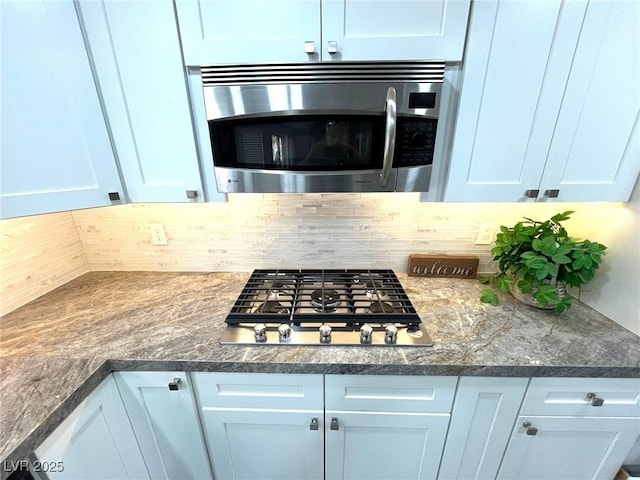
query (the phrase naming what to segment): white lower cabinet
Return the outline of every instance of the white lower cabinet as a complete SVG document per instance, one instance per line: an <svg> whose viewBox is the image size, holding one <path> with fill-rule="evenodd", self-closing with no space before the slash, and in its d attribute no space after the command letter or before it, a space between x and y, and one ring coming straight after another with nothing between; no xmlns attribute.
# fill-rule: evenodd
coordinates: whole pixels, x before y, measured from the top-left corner
<svg viewBox="0 0 640 480"><path fill-rule="evenodd" d="M586 417L549 417L519 416L497 478L507 480L545 480L549 479L566 480L590 480L613 479L634 443L640 433L640 418Z"/></svg>
<svg viewBox="0 0 640 480"><path fill-rule="evenodd" d="M203 426L216 479L357 479L431 479L436 478L448 425L457 377L362 376L348 375L308 375L197 373L193 377Z"/></svg>
<svg viewBox="0 0 640 480"><path fill-rule="evenodd" d="M325 380L325 464L327 479L431 479L436 478L445 439L457 381L457 377L447 377L326 375Z"/></svg>
<svg viewBox="0 0 640 480"><path fill-rule="evenodd" d="M211 462L216 480L233 479L323 479L323 375L311 375L208 373L194 373L192 375Z"/></svg>
<svg viewBox="0 0 640 480"><path fill-rule="evenodd" d="M530 384L504 456L497 479L509 480L529 479L534 480L590 480L613 479L640 434L640 379L564 378L533 378Z"/></svg>
<svg viewBox="0 0 640 480"><path fill-rule="evenodd" d="M438 478L443 480L460 479L494 479L497 473L517 415L529 381L529 378L462 377L459 382L452 413L452 417Z"/></svg>
<svg viewBox="0 0 640 480"><path fill-rule="evenodd" d="M640 379L582 378L519 378L424 376L152 372L118 372L107 377L34 452L38 460L49 467L50 479L217 479L410 479L597 480L613 478L640 436Z"/></svg>
<svg viewBox="0 0 640 480"><path fill-rule="evenodd" d="M152 479L171 479L190 480L211 479L212 477L189 376L183 372L114 372L117 385Z"/></svg>
<svg viewBox="0 0 640 480"><path fill-rule="evenodd" d="M71 413L35 451L41 470L46 470L49 479L80 480L106 479L113 480L136 479L150 479L149 474L116 385L114 378L110 375Z"/></svg>
<svg viewBox="0 0 640 480"><path fill-rule="evenodd" d="M326 479L381 479L432 479L436 477L449 421L449 414L411 414L376 412L357 412L327 412L325 419Z"/></svg>

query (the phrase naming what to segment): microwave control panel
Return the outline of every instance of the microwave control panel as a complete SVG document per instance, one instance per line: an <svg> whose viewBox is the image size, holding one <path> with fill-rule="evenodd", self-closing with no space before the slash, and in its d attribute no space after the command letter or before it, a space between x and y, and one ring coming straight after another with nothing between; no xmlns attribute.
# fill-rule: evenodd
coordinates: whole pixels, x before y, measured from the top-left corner
<svg viewBox="0 0 640 480"><path fill-rule="evenodd" d="M429 165L433 164L437 126L437 119L429 118L403 117L399 117L398 120L394 160L394 167L407 167Z"/></svg>

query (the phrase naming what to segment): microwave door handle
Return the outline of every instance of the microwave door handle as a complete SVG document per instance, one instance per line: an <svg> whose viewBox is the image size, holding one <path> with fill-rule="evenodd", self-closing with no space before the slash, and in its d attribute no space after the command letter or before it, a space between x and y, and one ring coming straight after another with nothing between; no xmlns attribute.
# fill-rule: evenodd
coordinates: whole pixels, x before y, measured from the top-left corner
<svg viewBox="0 0 640 480"><path fill-rule="evenodd" d="M385 189L388 183L392 167L395 147L396 129L396 89L393 87L388 87L385 105L386 116L385 135L384 153L383 158L383 166L380 174L381 180L381 187Z"/></svg>

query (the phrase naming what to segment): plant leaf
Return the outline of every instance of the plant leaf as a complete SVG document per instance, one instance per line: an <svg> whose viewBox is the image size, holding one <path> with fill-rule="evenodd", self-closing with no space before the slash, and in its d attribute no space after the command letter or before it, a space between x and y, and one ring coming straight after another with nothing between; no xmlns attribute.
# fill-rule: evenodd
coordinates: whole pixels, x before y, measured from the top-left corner
<svg viewBox="0 0 640 480"><path fill-rule="evenodd" d="M484 303L488 303L494 306L497 306L499 302L498 296L497 295L493 290L489 289L484 289L481 291L481 295L480 300Z"/></svg>
<svg viewBox="0 0 640 480"><path fill-rule="evenodd" d="M520 280L517 285L523 293L530 293L532 289L533 286L531 281L527 280Z"/></svg>
<svg viewBox="0 0 640 480"><path fill-rule="evenodd" d="M566 295L566 296L562 298L554 310L558 313L562 313L569 309L571 307L573 299L570 295Z"/></svg>
<svg viewBox="0 0 640 480"><path fill-rule="evenodd" d="M560 300L556 292L556 287L549 285L542 285L539 289L534 295L534 297L540 304L544 306L549 305L556 305Z"/></svg>
<svg viewBox="0 0 640 480"><path fill-rule="evenodd" d="M511 278L507 276L504 276L496 280L496 285L501 291L506 292L509 290L509 286L512 282Z"/></svg>
<svg viewBox="0 0 640 480"><path fill-rule="evenodd" d="M564 254L557 253L551 257L552 261L556 263L563 264L569 264L571 263L571 259L567 256Z"/></svg>
<svg viewBox="0 0 640 480"><path fill-rule="evenodd" d="M529 259L525 261L525 263L528 268L535 270L539 270L545 267L545 266L548 262L546 258L543 256L538 255L534 257Z"/></svg>

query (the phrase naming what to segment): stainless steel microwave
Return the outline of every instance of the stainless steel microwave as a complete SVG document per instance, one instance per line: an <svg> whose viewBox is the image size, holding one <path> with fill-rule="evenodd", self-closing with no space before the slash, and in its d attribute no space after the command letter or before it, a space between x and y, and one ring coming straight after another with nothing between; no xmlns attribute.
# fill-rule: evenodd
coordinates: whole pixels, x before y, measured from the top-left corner
<svg viewBox="0 0 640 480"><path fill-rule="evenodd" d="M201 71L217 188L221 192L258 192L262 193L293 192L383 192L387 191L426 192L429 188L433 163L437 159L436 140L445 66L443 62L359 63L350 62L264 65L202 66Z"/></svg>

